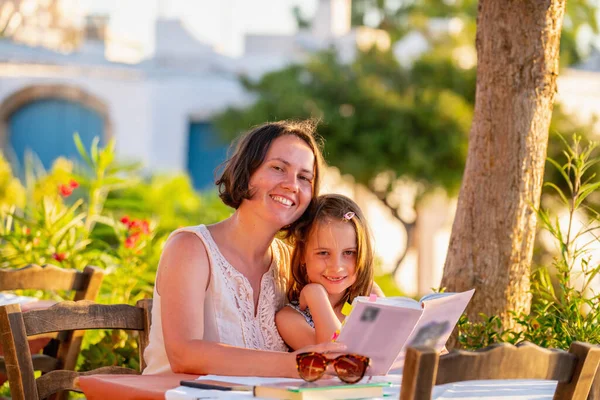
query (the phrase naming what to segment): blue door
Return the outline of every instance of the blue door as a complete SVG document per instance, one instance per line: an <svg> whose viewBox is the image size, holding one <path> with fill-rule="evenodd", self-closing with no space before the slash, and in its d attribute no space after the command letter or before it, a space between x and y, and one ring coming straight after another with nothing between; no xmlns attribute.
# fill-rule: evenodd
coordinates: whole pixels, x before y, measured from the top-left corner
<svg viewBox="0 0 600 400"><path fill-rule="evenodd" d="M212 125L207 122L191 122L190 127L188 145L188 152L187 169L191 177L194 188L199 190L213 187L215 179L215 170L226 158L228 145L221 142Z"/></svg>
<svg viewBox="0 0 600 400"><path fill-rule="evenodd" d="M23 166L25 150L30 150L38 156L45 168L50 168L54 160L60 156L76 159L80 158L73 140L73 133L78 132L84 145L88 151L94 137L98 136L102 145L104 141L104 123L102 117L95 111L75 102L61 99L43 99L26 104L11 115L9 119L9 144L16 155L20 165Z"/></svg>

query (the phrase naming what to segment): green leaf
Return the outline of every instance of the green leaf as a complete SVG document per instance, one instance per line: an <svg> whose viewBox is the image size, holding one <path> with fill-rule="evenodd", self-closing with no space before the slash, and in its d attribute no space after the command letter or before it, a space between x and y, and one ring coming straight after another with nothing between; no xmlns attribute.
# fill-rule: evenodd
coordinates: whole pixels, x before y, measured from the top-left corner
<svg viewBox="0 0 600 400"><path fill-rule="evenodd" d="M78 151L78 152L82 158L90 168L94 169L95 166L87 151L84 146L78 133L73 134L73 139Z"/></svg>

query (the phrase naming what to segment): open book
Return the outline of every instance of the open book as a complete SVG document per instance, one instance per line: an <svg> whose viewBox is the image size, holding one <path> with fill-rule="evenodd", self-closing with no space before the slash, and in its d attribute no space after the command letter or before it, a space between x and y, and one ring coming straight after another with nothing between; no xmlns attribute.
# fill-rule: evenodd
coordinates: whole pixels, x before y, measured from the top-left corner
<svg viewBox="0 0 600 400"><path fill-rule="evenodd" d="M371 302L368 297L358 297L353 300L351 313L346 318L336 341L346 344L348 352L364 355L370 357L371 365L367 373L371 375L387 374L391 368L402 366L405 347L411 345L427 346L441 351L459 319L473 295L474 289L460 293L433 293L425 296L419 301L403 297L381 297Z"/></svg>

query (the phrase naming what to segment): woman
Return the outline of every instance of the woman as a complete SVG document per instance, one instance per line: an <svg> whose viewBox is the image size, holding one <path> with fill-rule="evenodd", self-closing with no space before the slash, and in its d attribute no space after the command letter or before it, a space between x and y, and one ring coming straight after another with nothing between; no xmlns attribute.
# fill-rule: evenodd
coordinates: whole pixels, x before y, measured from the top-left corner
<svg viewBox="0 0 600 400"><path fill-rule="evenodd" d="M231 217L214 225L185 228L175 231L168 240L160 260L155 283L150 342L144 354L147 366L143 374L176 373L297 377L294 353L288 353L274 323L275 313L284 305L291 251L283 242L275 237L279 232L291 229L302 216L313 198L317 196L322 165L322 156L314 136L315 125L309 121L299 122L282 121L259 126L242 137L217 182L221 199L236 210ZM306 348L301 351L322 351L341 350L341 346L331 343Z"/></svg>

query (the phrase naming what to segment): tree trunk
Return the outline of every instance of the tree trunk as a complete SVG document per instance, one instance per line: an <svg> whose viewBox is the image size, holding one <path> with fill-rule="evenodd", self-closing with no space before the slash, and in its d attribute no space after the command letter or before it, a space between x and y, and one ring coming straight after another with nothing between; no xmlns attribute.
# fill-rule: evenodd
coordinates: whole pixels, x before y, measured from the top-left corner
<svg viewBox="0 0 600 400"><path fill-rule="evenodd" d="M476 292L466 314L474 321L480 312L501 317L505 328L514 327L508 311L529 312L531 300L530 291L530 268L536 224L536 209L539 205L548 139L548 133L556 88L558 69L560 35L565 6L565 0L542 0L534 1L512 0L479 0L476 43L478 58L477 83L474 119L471 129L468 156L441 285L451 291L460 291L475 288Z"/></svg>

